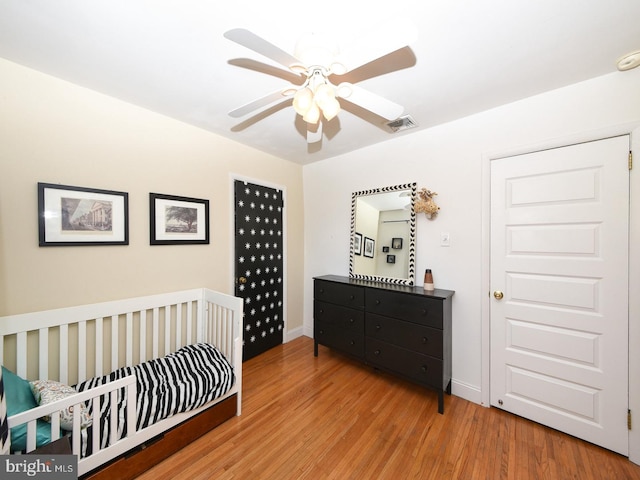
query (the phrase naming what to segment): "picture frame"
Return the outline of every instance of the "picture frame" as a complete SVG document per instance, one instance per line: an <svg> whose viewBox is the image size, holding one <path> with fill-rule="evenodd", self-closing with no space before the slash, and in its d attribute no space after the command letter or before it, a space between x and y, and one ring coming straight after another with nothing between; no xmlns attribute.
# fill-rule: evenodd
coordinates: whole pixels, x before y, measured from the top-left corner
<svg viewBox="0 0 640 480"><path fill-rule="evenodd" d="M375 241L372 239L368 237L364 237L364 241L363 254L365 257L372 258L374 257L375 247Z"/></svg>
<svg viewBox="0 0 640 480"><path fill-rule="evenodd" d="M383 246L382 248L382 252L385 253L389 252L389 246Z"/></svg>
<svg viewBox="0 0 640 480"><path fill-rule="evenodd" d="M354 235L354 254L357 255L361 255L362 253L362 234L356 232Z"/></svg>
<svg viewBox="0 0 640 480"><path fill-rule="evenodd" d="M386 262L390 264L395 264L396 259L396 255L390 254L386 256Z"/></svg>
<svg viewBox="0 0 640 480"><path fill-rule="evenodd" d="M37 183L38 199L39 246L129 245L128 215L128 193L116 191L41 182Z"/></svg>
<svg viewBox="0 0 640 480"><path fill-rule="evenodd" d="M150 207L150 245L205 244L210 244L209 227L209 200L156 193L149 193Z"/></svg>
<svg viewBox="0 0 640 480"><path fill-rule="evenodd" d="M394 237L392 240L391 248L394 249L402 249L403 244L403 240L402 238Z"/></svg>

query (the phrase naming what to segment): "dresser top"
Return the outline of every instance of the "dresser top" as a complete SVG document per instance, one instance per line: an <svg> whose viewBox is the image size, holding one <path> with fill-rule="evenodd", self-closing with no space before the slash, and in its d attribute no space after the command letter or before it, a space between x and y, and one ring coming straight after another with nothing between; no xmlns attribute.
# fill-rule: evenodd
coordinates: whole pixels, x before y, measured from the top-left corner
<svg viewBox="0 0 640 480"><path fill-rule="evenodd" d="M365 280L342 276L334 275L326 275L322 276L314 277L315 280L322 280L351 285L390 291L399 292L410 294L417 295L439 299L446 299L453 296L455 292L451 290L437 289L430 291L425 291L422 286L409 286Z"/></svg>

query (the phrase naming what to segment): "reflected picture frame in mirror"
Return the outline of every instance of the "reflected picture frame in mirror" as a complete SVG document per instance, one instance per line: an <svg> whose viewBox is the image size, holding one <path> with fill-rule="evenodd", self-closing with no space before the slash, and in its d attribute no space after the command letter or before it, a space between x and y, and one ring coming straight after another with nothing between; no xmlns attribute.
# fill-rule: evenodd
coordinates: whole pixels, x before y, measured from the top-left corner
<svg viewBox="0 0 640 480"><path fill-rule="evenodd" d="M417 182L352 192L349 273L351 278L402 285L415 286L416 226L415 202L417 190ZM373 243L373 257L360 254L364 249L365 237ZM401 249L394 250L394 262L387 262L388 247L402 245Z"/></svg>

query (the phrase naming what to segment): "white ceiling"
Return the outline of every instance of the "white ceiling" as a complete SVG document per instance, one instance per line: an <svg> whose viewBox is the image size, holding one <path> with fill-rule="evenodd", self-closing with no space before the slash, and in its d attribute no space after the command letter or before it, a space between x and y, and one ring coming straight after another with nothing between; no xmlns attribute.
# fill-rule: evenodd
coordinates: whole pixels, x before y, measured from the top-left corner
<svg viewBox="0 0 640 480"><path fill-rule="evenodd" d="M407 0L400 2L329 0L305 3L288 0L219 1L201 0L0 0L0 57L194 125L293 162L308 164L414 132L549 90L617 71L616 58L640 48L640 0ZM321 143L307 145L305 124L288 103L238 119L228 116L231 110L288 85L293 77L277 63L223 37L224 31L244 27L293 55L296 41L305 33L330 32L341 46L355 45L360 32L378 31L381 38L386 36L385 23L397 15L409 17L419 31L417 42L349 73L349 81L400 104L420 127L393 134L385 121L343 101L343 112L325 126Z"/></svg>

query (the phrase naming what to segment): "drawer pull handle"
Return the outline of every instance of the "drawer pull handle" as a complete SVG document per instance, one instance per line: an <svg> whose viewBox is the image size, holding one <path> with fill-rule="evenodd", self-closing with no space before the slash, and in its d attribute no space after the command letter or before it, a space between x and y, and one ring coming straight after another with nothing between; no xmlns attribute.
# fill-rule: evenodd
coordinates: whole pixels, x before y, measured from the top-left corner
<svg viewBox="0 0 640 480"><path fill-rule="evenodd" d="M381 301L380 300L376 300L376 305L380 305L381 303Z"/></svg>
<svg viewBox="0 0 640 480"><path fill-rule="evenodd" d="M350 295L350 300L354 300L355 298L355 296L354 295Z"/></svg>
<svg viewBox="0 0 640 480"><path fill-rule="evenodd" d="M353 318L349 318L349 323L353 324L355 321Z"/></svg>
<svg viewBox="0 0 640 480"><path fill-rule="evenodd" d="M376 355L380 355L381 351L379 350L375 350L374 353Z"/></svg>
<svg viewBox="0 0 640 480"><path fill-rule="evenodd" d="M381 328L381 324L380 326L379 324L375 326L375 328L378 332Z"/></svg>
<svg viewBox="0 0 640 480"><path fill-rule="evenodd" d="M353 345L351 346L355 345L355 341L353 340L351 340L350 343L350 345Z"/></svg>
<svg viewBox="0 0 640 480"><path fill-rule="evenodd" d="M428 311L425 309L422 310L422 315L427 315Z"/></svg>
<svg viewBox="0 0 640 480"><path fill-rule="evenodd" d="M322 330L319 330L320 335L321 334L324 334L324 330L320 329Z"/></svg>
<svg viewBox="0 0 640 480"><path fill-rule="evenodd" d="M426 365L423 365L421 368L422 372L425 373L426 373L428 369Z"/></svg>
<svg viewBox="0 0 640 480"><path fill-rule="evenodd" d="M428 343L428 339L427 337L423 337L422 339L422 343L424 344Z"/></svg>

